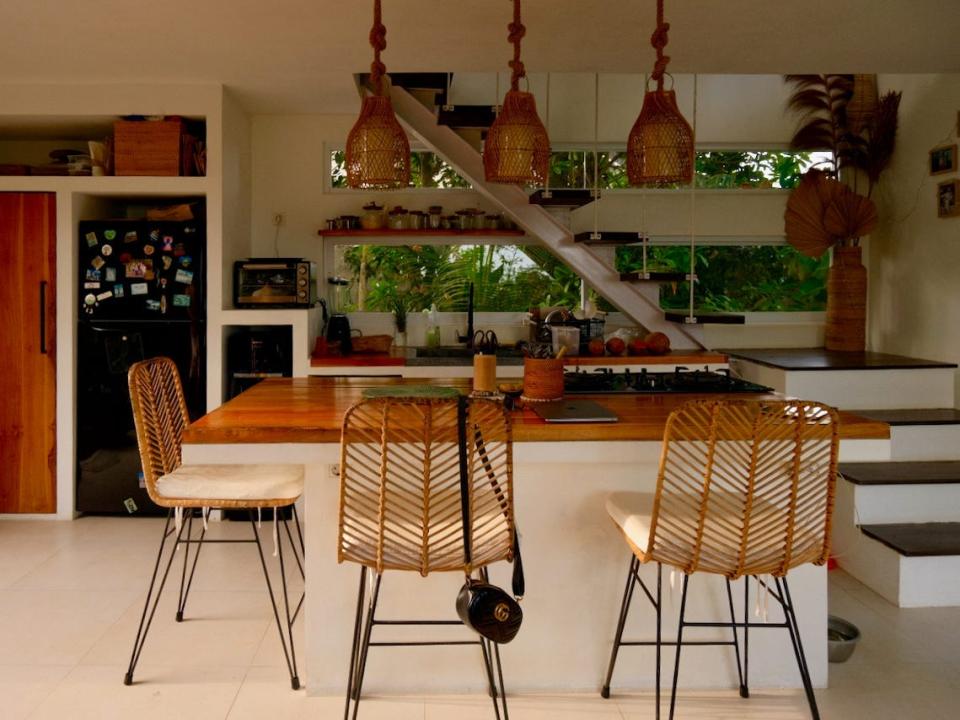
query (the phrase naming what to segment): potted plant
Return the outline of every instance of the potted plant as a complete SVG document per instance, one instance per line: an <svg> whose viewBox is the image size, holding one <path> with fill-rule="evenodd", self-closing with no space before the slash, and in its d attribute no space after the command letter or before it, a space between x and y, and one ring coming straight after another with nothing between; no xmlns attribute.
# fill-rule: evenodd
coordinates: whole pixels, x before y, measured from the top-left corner
<svg viewBox="0 0 960 720"><path fill-rule="evenodd" d="M810 169L789 197L785 214L785 234L789 243L804 254L817 258L832 247L834 256L827 283L826 349L843 351L863 351L865 347L867 279L862 261L860 239L874 229L878 221L877 209L871 197L881 174L890 163L895 143L900 92L888 92L878 98L872 75L788 75L785 80L795 88L787 107L801 114L802 120L790 143L793 149L815 151L829 150L831 159ZM866 184L865 195L859 192L861 184Z"/></svg>

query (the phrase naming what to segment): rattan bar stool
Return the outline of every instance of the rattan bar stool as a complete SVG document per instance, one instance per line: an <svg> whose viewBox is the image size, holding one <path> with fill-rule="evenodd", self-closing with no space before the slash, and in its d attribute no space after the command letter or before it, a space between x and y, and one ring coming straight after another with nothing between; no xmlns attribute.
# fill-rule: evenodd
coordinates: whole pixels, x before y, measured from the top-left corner
<svg viewBox="0 0 960 720"><path fill-rule="evenodd" d="M837 411L823 404L801 401L692 401L672 412L667 421L655 494L619 492L608 497L607 509L633 553L630 564L609 664L601 695L607 697L620 646L643 645L656 647L656 718L660 717L661 647L676 647L669 716L674 717L681 648L686 645L728 645L734 648L742 697L749 697L748 672L749 630L756 628L784 628L788 631L812 716L820 719L786 575L790 569L806 563L823 564L828 559L834 498L838 444ZM725 579L730 622L692 622L685 619L689 577L698 571L718 575ZM662 637L662 574L664 564L683 572L677 642L665 642ZM623 634L635 586L639 585L656 611L656 639L652 641L623 641ZM749 580L755 578L758 598L772 597L783 611L783 622L749 622ZM684 628L731 628L731 641L684 641ZM730 581L745 576L744 620L737 622ZM658 563L655 595L638 574L640 563ZM738 630L743 629L742 660Z"/></svg>
<svg viewBox="0 0 960 720"><path fill-rule="evenodd" d="M345 414L342 430L338 562L355 562L361 566L344 717L357 717L369 648L379 646L479 645L496 717L508 717L499 647L483 638L457 641L375 642L370 638L375 627L385 625L458 626L461 620L380 620L376 614L383 573L388 570L416 572L426 577L431 572L465 572L461 503L456 391L432 388L431 396L372 397L357 403ZM473 399L469 405L467 419L467 452L473 568L486 581L486 566L497 561L513 559L514 523L511 424L501 402ZM364 613L365 590L369 572L374 574L371 595ZM456 585L451 584L450 606L453 610Z"/></svg>
<svg viewBox="0 0 960 720"><path fill-rule="evenodd" d="M284 533L301 577L304 572L304 543L295 504L303 493L304 473L302 465L182 465L181 460L181 442L189 417L176 364L168 358L159 357L135 363L129 369L128 380L138 443L146 488L152 502L169 509L124 684L130 685L177 551L182 544L184 548L176 622L182 621L200 552L205 543L256 543L293 689L299 689L299 684L292 628L305 599L302 594L293 610L288 595L283 537ZM281 575L285 621L281 619L258 532L259 510L270 507L275 514L275 523L282 523L284 532L275 527L275 542ZM208 517L213 508L247 509L254 535L249 539L205 539ZM198 537L193 537L194 512L200 512L202 527ZM297 538L295 542L286 517L286 507L294 520ZM168 557L163 563L164 549L171 535L174 541Z"/></svg>

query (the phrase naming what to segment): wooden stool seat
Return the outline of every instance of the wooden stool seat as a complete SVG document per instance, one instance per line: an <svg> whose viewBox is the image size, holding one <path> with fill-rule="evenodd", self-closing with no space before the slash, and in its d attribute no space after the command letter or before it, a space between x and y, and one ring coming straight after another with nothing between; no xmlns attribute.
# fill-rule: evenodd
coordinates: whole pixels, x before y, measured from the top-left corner
<svg viewBox="0 0 960 720"><path fill-rule="evenodd" d="M250 465L218 464L214 465L181 465L173 471L157 478L155 485L158 504L168 507L195 507L199 506L225 508L283 507L294 503L304 492L304 469L302 465L283 464L271 465Z"/></svg>

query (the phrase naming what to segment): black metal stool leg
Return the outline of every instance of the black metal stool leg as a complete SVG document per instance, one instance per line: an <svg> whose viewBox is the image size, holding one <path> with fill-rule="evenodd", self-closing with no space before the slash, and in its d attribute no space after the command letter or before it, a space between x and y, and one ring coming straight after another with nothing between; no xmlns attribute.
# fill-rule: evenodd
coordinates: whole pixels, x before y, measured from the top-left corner
<svg viewBox="0 0 960 720"><path fill-rule="evenodd" d="M749 698L749 640L750 618L749 589L750 577L745 575L744 578L744 639L743 668L742 685L740 693L742 697Z"/></svg>
<svg viewBox="0 0 960 720"><path fill-rule="evenodd" d="M176 618L177 622L182 622L187 601L191 587L201 549L205 538L206 526L211 510L209 509L201 509L201 513L205 513L203 518L204 526L198 539L194 553L193 561L189 575L186 579L186 586L184 590L183 577L181 579L181 586L180 599ZM184 569L186 568L190 545L188 542L184 560ZM192 515L190 519L191 527L187 530L188 539L191 539L192 523Z"/></svg>
<svg viewBox="0 0 960 720"><path fill-rule="evenodd" d="M639 566L639 561L636 556L631 554L626 583L622 599L615 636L605 680L601 690L601 698L610 698L610 686L615 665L620 647L635 583L636 572Z"/></svg>
<svg viewBox="0 0 960 720"><path fill-rule="evenodd" d="M801 639L795 611L786 577L777 580L778 591L782 584L781 596L783 600L784 611L787 616L788 629L794 644L795 651L811 713L813 720L820 720L818 708Z"/></svg>
<svg viewBox="0 0 960 720"><path fill-rule="evenodd" d="M175 511L170 509L164 529L148 591L136 636L135 641L127 671L124 678L124 685L131 685L133 681L133 675L148 633L179 544L181 539L184 526L182 524L176 537L158 587L154 596L154 589L167 537L173 532L170 527Z"/></svg>
<svg viewBox="0 0 960 720"><path fill-rule="evenodd" d="M288 648L286 639L272 586L257 527L257 522L252 509L248 512L250 520L268 591L285 658L291 678L291 686L294 690L299 689L299 680L295 663ZM286 584L284 580L284 591Z"/></svg>
<svg viewBox="0 0 960 720"><path fill-rule="evenodd" d="M277 547L280 567L287 634L290 652L290 659L293 670L292 686L294 690L299 689L300 684L297 669L295 646L293 635L293 625L295 616L291 617L290 604L285 566L282 535L278 532ZM289 537L286 517L282 521ZM295 547L291 540L291 550L296 554ZM275 508L275 513L279 512L279 508ZM297 609L299 612L299 603Z"/></svg>
<svg viewBox="0 0 960 720"><path fill-rule="evenodd" d="M500 705L502 706L503 720L509 720L509 714L507 704L502 665L498 644L493 642L488 642L490 648L484 653L489 654L491 649L495 666L499 689ZM500 720L501 715L500 708L497 703L497 692L494 688L494 704L496 719ZM483 582L489 583L489 576L486 566L480 570L480 575Z"/></svg>
<svg viewBox="0 0 960 720"><path fill-rule="evenodd" d="M356 719L362 691L362 686L370 644L370 639L373 625L375 621L375 614L378 601L382 578L382 574L377 574L369 605L365 624L355 680L353 697L354 705L352 717Z"/></svg>
<svg viewBox="0 0 960 720"><path fill-rule="evenodd" d="M681 598L681 603L678 628L673 679L672 683L669 719L673 720L674 716L677 690L683 631L685 623L685 614L689 575L684 574Z"/></svg>
<svg viewBox="0 0 960 720"><path fill-rule="evenodd" d="M739 682L739 689L741 697L748 698L748 693L745 685L739 646L737 629L731 585L729 578L724 578L726 587L731 623L731 629Z"/></svg>
<svg viewBox="0 0 960 720"><path fill-rule="evenodd" d="M655 716L656 720L660 720L661 706L661 675L662 651L662 563L657 562L657 569L656 621L656 657L655 680Z"/></svg>
<svg viewBox="0 0 960 720"><path fill-rule="evenodd" d="M361 566L354 631L348 675L344 720L348 720L351 700L353 699L354 685L357 670L363 613L363 604L365 592L367 570L366 566Z"/></svg>

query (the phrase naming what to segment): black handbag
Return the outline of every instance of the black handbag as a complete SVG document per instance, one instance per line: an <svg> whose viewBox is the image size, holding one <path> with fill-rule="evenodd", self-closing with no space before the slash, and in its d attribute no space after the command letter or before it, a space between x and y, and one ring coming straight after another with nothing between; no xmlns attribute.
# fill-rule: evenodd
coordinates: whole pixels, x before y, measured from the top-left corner
<svg viewBox="0 0 960 720"><path fill-rule="evenodd" d="M497 586L468 577L457 595L456 605L457 613L463 623L485 638L499 644L509 643L516 635L522 622L522 610L518 602L524 591L524 578L517 534L514 530L514 543L513 596ZM467 417L467 398L460 397L458 409L458 430L461 504L465 566L471 567L469 484L466 423ZM482 458L487 457L479 431L475 435L475 441ZM496 491L499 486L489 463L483 460Z"/></svg>

